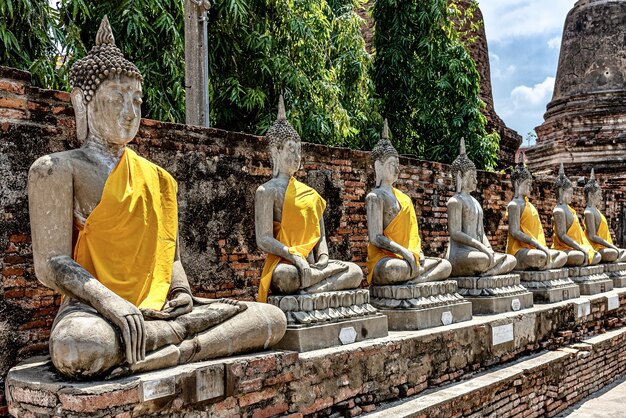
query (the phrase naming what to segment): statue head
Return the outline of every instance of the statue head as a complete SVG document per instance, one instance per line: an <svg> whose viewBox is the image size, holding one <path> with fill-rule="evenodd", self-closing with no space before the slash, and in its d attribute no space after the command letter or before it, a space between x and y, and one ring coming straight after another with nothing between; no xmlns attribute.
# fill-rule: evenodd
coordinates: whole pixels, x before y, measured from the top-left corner
<svg viewBox="0 0 626 418"><path fill-rule="evenodd" d="M511 174L511 180L513 184L516 197L521 196L529 196L532 189L532 174L528 168L525 161L524 161L523 156L517 163Z"/></svg>
<svg viewBox="0 0 626 418"><path fill-rule="evenodd" d="M301 138L295 130L286 119L286 115L283 96L279 97L278 115L277 119L267 132L266 137L268 141L272 160L273 178L282 172L292 176L299 169L301 161Z"/></svg>
<svg viewBox="0 0 626 418"><path fill-rule="evenodd" d="M600 185L596 179L594 170L592 168L589 181L585 184L584 189L584 193L587 204L592 206L596 206L602 199L602 191Z"/></svg>
<svg viewBox="0 0 626 418"><path fill-rule="evenodd" d="M385 120L381 139L372 150L372 159L373 157L376 176L376 187L380 186L383 180L392 184L397 180L399 173L399 155L397 151L390 141L388 133L388 123L386 118Z"/></svg>
<svg viewBox="0 0 626 418"><path fill-rule="evenodd" d="M560 165L559 172L554 184L556 196L559 203L564 203L568 204L571 203L573 191L573 185L564 172L564 167L562 162Z"/></svg>
<svg viewBox="0 0 626 418"><path fill-rule="evenodd" d="M90 134L94 135L109 143L123 145L131 141L138 131L141 117L142 76L134 64L125 59L121 51L117 48L107 16L104 16L96 36L96 44L85 57L74 63L70 70L70 82L72 86L71 98L76 117L77 138L82 141Z"/></svg>
<svg viewBox="0 0 626 418"><path fill-rule="evenodd" d="M456 192L459 193L463 191L468 193L476 190L477 182L477 178L476 176L477 172L475 164L467 157L466 152L465 142L464 138L461 138L459 156L454 161L451 166L451 172L456 184Z"/></svg>

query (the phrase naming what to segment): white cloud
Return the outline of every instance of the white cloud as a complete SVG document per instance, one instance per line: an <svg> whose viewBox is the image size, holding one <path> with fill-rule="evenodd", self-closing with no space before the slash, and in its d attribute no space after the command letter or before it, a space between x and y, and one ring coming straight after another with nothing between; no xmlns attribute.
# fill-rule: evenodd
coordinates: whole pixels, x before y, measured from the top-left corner
<svg viewBox="0 0 626 418"><path fill-rule="evenodd" d="M546 77L546 79L542 82L530 87L523 85L517 86L512 90L510 95L513 107L517 110L543 111L551 98L553 91L555 81L555 77ZM539 106L542 109L538 109Z"/></svg>
<svg viewBox="0 0 626 418"><path fill-rule="evenodd" d="M561 36L557 36L548 40L547 44L550 49L559 49L561 44Z"/></svg>
<svg viewBox="0 0 626 418"><path fill-rule="evenodd" d="M492 72L492 78L497 79L507 79L513 76L518 68L515 65L511 64L506 67L506 68L502 69L499 65L494 65Z"/></svg>
<svg viewBox="0 0 626 418"><path fill-rule="evenodd" d="M480 0L479 5L485 20L485 28L489 39L495 41L505 41L511 37L526 37L540 34L561 32L567 13L574 5L577 0Z"/></svg>

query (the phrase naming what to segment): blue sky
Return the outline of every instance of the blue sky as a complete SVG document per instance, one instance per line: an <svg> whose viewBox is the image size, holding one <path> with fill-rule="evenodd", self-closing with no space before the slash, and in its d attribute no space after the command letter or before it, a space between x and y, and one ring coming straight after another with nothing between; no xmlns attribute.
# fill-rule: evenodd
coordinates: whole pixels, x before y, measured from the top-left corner
<svg viewBox="0 0 626 418"><path fill-rule="evenodd" d="M542 123L547 104L551 100L557 68L562 32L566 16L575 4L576 0L478 0L483 13L490 57L492 84L495 108L497 112L507 125L525 138L529 132Z"/></svg>

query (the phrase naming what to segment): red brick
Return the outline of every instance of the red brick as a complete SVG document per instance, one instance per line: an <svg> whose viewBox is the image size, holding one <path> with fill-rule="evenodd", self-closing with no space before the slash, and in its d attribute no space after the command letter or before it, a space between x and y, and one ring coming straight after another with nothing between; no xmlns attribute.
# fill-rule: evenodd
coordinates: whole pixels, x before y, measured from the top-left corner
<svg viewBox="0 0 626 418"><path fill-rule="evenodd" d="M0 107L3 108L23 110L26 110L28 106L27 101L23 98L0 97Z"/></svg>
<svg viewBox="0 0 626 418"><path fill-rule="evenodd" d="M288 411L289 407L288 403L284 402L276 405L272 405L262 409L258 409L254 411L252 417L255 418L266 418L282 414Z"/></svg>
<svg viewBox="0 0 626 418"><path fill-rule="evenodd" d="M107 409L112 407L130 404L139 403L139 389L135 388L104 393L97 395L84 395L60 394L59 398L64 409L75 412L90 413Z"/></svg>
<svg viewBox="0 0 626 418"><path fill-rule="evenodd" d="M273 388L266 388L264 390L247 394L244 395L238 398L238 402L241 407L245 407L274 397L278 394L277 390Z"/></svg>

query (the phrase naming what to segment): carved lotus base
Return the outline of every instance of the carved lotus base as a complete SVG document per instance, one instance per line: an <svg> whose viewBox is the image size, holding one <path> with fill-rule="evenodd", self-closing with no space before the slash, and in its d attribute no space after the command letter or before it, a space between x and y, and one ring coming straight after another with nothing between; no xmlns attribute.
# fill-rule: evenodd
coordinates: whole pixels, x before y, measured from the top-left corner
<svg viewBox="0 0 626 418"><path fill-rule="evenodd" d="M412 330L425 329L470 320L472 316L472 304L457 293L457 283L451 279L446 281L416 284L376 286L370 286L371 304L377 308L388 317L389 330Z"/></svg>
<svg viewBox="0 0 626 418"><path fill-rule="evenodd" d="M528 308L533 306L533 295L524 287L520 285L520 276L517 274L507 274L503 275L486 277L459 277L453 278L457 281L459 294L471 302L473 314L495 314L521 310Z"/></svg>
<svg viewBox="0 0 626 418"><path fill-rule="evenodd" d="M597 265L595 266L572 267L568 268L569 272L569 277L579 286L581 295L592 295L609 291L613 289L613 281L604 273L605 265Z"/></svg>
<svg viewBox="0 0 626 418"><path fill-rule="evenodd" d="M613 287L626 287L626 263L610 263L608 264L604 264L604 272L613 282Z"/></svg>
<svg viewBox="0 0 626 418"><path fill-rule="evenodd" d="M514 271L515 274L519 274L522 285L533 293L534 303L552 303L579 297L580 293L579 286L568 277L569 269L565 268L563 269L556 269L540 271Z"/></svg>

